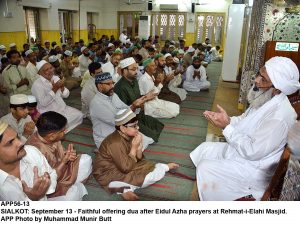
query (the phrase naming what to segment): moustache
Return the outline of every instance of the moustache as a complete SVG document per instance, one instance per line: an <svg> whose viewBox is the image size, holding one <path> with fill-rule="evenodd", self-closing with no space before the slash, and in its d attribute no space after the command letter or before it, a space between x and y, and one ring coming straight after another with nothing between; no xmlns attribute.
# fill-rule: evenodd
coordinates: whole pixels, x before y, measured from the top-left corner
<svg viewBox="0 0 300 225"><path fill-rule="evenodd" d="M17 155L20 154L18 153L24 149L24 145L23 145L21 146L20 146L17 152Z"/></svg>

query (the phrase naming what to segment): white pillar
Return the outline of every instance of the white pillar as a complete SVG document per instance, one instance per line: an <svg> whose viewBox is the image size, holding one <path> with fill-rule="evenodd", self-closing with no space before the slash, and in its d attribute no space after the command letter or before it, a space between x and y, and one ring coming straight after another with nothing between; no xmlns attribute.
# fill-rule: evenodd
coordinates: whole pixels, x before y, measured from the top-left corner
<svg viewBox="0 0 300 225"><path fill-rule="evenodd" d="M238 68L242 35L245 4L232 4L229 8L228 20L226 36L226 42L224 50L224 57L222 69L222 77L224 81L235 81L238 73Z"/></svg>

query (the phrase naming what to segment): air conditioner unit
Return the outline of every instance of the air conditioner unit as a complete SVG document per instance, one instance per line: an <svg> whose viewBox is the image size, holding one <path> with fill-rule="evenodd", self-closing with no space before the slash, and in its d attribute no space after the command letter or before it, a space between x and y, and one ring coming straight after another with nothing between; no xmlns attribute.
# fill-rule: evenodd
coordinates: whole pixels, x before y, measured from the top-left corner
<svg viewBox="0 0 300 225"><path fill-rule="evenodd" d="M160 4L160 10L177 11L178 9L178 4Z"/></svg>

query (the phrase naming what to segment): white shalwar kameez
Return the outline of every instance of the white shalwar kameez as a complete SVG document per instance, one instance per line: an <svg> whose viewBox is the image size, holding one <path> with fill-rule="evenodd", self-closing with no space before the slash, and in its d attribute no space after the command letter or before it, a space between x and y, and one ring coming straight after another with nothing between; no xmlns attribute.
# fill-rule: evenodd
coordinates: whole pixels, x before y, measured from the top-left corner
<svg viewBox="0 0 300 225"><path fill-rule="evenodd" d="M186 75L186 79L183 84L183 88L188 91L194 92L198 92L201 90L205 90L209 89L210 85L211 85L209 81L207 81L206 71L205 67L201 65L199 69L195 69L192 64L187 68ZM197 78L193 78L194 72L195 71L200 71L200 80L197 76Z"/></svg>
<svg viewBox="0 0 300 225"><path fill-rule="evenodd" d="M182 88L178 88L178 86L181 84L182 80L181 74L177 74L169 83L168 86L169 90L175 93L180 97L181 101L185 100L187 95L187 91L186 90ZM167 65L164 69L164 72L165 70L167 76L174 72L171 67L167 67Z"/></svg>
<svg viewBox="0 0 300 225"><path fill-rule="evenodd" d="M86 117L90 119L90 115L89 108L90 103L94 97L97 92L98 92L97 88L95 84L95 79L94 77L90 77L90 78L84 85L81 91L81 96L82 110L82 114L83 112L85 119Z"/></svg>
<svg viewBox="0 0 300 225"><path fill-rule="evenodd" d="M37 81L38 77L39 79L38 70L35 65L30 62L29 61L26 67L27 72L31 80L32 85L36 79Z"/></svg>
<svg viewBox="0 0 300 225"><path fill-rule="evenodd" d="M111 62L110 60L109 62L105 63L102 67L102 71L105 72L106 72L110 73L114 82L117 83L121 78L122 77L118 74L117 70L118 72L118 67L120 66L114 67L114 66Z"/></svg>
<svg viewBox="0 0 300 225"><path fill-rule="evenodd" d="M43 154L37 149L34 146L26 145L24 147L26 154L20 161L20 173L21 181L20 179L12 175L10 175L4 171L0 169L0 201L32 201L28 197L23 191L21 180L23 181L25 181L28 187L33 187L33 181L34 177L33 168L37 166L39 175L43 175L46 171L49 174L51 182L46 194L51 194L55 192L56 187L57 183L57 175L55 170L51 168ZM39 201L48 200L46 195Z"/></svg>
<svg viewBox="0 0 300 225"><path fill-rule="evenodd" d="M93 126L93 137L98 150L103 140L107 137L107 136L115 131L115 117L118 111L129 108L123 101L121 101L117 94L114 93L112 96L108 96L98 91L92 100L90 104L90 115ZM141 133L143 136L143 150L147 148L149 144L155 143L153 139Z"/></svg>
<svg viewBox="0 0 300 225"><path fill-rule="evenodd" d="M69 97L69 90L65 87L63 93L60 88L55 94L52 90L52 83L46 79L41 75L40 78L34 82L31 90L33 95L36 97L38 103L37 108L40 113L43 113L49 111L54 111L59 113L63 115L67 118L68 122L67 127L67 132L71 130L82 123L83 119L83 114L78 110L69 106L67 106L63 99ZM59 79L59 77L54 75L51 80L56 83Z"/></svg>
<svg viewBox="0 0 300 225"><path fill-rule="evenodd" d="M156 97L152 100L148 101L144 104L144 108L145 114L156 118L170 118L175 117L179 114L180 110L180 108L178 104L160 99ZM138 81L141 94L141 95L145 95L151 91L154 90L155 93L159 93L162 87L162 84L159 84L157 88L154 84L154 77L149 75L146 71L145 73Z"/></svg>
<svg viewBox="0 0 300 225"><path fill-rule="evenodd" d="M275 96L258 109L249 108L244 114L238 117L231 117L231 123L222 131L228 143L214 143L206 142L197 147L190 155L193 162L196 167L198 192L201 200L234 200L245 196L252 195L256 200L260 200L269 183L286 144L288 131L291 126L296 122L296 114L287 97L283 93Z"/></svg>

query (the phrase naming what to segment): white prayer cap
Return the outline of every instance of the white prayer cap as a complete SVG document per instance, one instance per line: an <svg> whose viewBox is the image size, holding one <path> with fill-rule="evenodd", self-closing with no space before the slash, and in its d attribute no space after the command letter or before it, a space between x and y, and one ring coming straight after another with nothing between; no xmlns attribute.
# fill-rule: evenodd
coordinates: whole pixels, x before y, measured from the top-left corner
<svg viewBox="0 0 300 225"><path fill-rule="evenodd" d="M0 45L0 50L6 50L6 47L4 45Z"/></svg>
<svg viewBox="0 0 300 225"><path fill-rule="evenodd" d="M15 47L17 45L14 43L12 43L8 46L11 47Z"/></svg>
<svg viewBox="0 0 300 225"><path fill-rule="evenodd" d="M45 43L50 43L50 41L49 40L45 40L44 44Z"/></svg>
<svg viewBox="0 0 300 225"><path fill-rule="evenodd" d="M108 48L112 46L114 46L114 44L110 43L108 44Z"/></svg>
<svg viewBox="0 0 300 225"><path fill-rule="evenodd" d="M72 56L72 52L68 50L67 50L63 53L66 55L71 57Z"/></svg>
<svg viewBox="0 0 300 225"><path fill-rule="evenodd" d="M196 50L191 46L190 45L187 51L189 53L194 52Z"/></svg>
<svg viewBox="0 0 300 225"><path fill-rule="evenodd" d="M179 54L184 54L184 50L180 49L178 51Z"/></svg>
<svg viewBox="0 0 300 225"><path fill-rule="evenodd" d="M211 44L207 44L207 47L212 47L212 45Z"/></svg>
<svg viewBox="0 0 300 225"><path fill-rule="evenodd" d="M23 94L14 94L16 95L12 95L10 98L10 104L17 105L22 105L28 103L28 99L27 95Z"/></svg>
<svg viewBox="0 0 300 225"><path fill-rule="evenodd" d="M37 102L36 97L32 95L28 95L27 98L28 96L28 103L36 103Z"/></svg>
<svg viewBox="0 0 300 225"><path fill-rule="evenodd" d="M58 60L57 56L53 55L49 57L49 62L52 63L57 61Z"/></svg>
<svg viewBox="0 0 300 225"><path fill-rule="evenodd" d="M56 48L61 46L58 45L56 45L52 48L55 49L56 49Z"/></svg>
<svg viewBox="0 0 300 225"><path fill-rule="evenodd" d="M167 53L163 56L166 58L171 56L171 57L173 56L169 53Z"/></svg>
<svg viewBox="0 0 300 225"><path fill-rule="evenodd" d="M300 121L298 121L298 122L294 124L292 128L290 128L288 135L288 140L287 142L293 156L299 159L300 157L300 125Z"/></svg>
<svg viewBox="0 0 300 225"><path fill-rule="evenodd" d="M128 67L128 66L133 64L136 63L136 62L133 57L128 57L130 58L126 58L120 61L120 65L121 69Z"/></svg>
<svg viewBox="0 0 300 225"><path fill-rule="evenodd" d="M39 72L40 70L44 65L48 63L47 61L43 60L39 61L41 62L37 62L36 67L38 70ZM50 58L49 57L49 59L50 59Z"/></svg>
<svg viewBox="0 0 300 225"><path fill-rule="evenodd" d="M131 120L136 117L136 114L134 113L133 112L130 108L126 109L123 109L117 112L116 116L115 117L115 124L116 126L120 126L125 124L129 122Z"/></svg>
<svg viewBox="0 0 300 225"><path fill-rule="evenodd" d="M30 49L25 52L25 56L27 56L32 53L34 52Z"/></svg>
<svg viewBox="0 0 300 225"><path fill-rule="evenodd" d="M8 124L2 121L0 121L0 135L2 135L4 133L8 126Z"/></svg>
<svg viewBox="0 0 300 225"><path fill-rule="evenodd" d="M297 67L295 63L290 59L286 57L273 57L266 62L265 65L267 72L267 73L275 88L281 91L283 94L288 95L295 93L296 91L300 89L299 76L299 72Z"/></svg>
<svg viewBox="0 0 300 225"><path fill-rule="evenodd" d="M86 49L88 48L86 46L82 46L84 47L81 47L81 52L82 52Z"/></svg>

